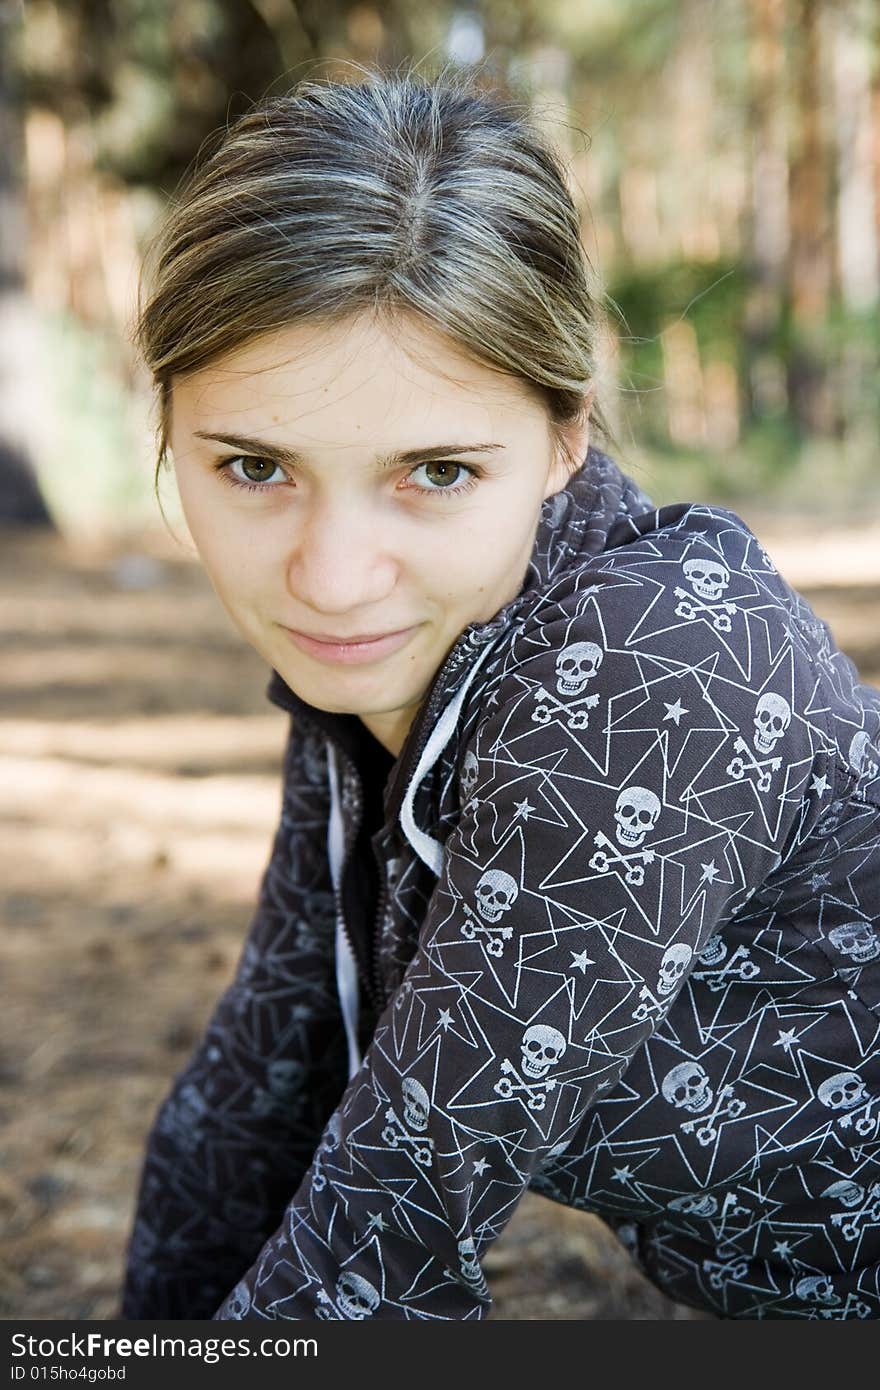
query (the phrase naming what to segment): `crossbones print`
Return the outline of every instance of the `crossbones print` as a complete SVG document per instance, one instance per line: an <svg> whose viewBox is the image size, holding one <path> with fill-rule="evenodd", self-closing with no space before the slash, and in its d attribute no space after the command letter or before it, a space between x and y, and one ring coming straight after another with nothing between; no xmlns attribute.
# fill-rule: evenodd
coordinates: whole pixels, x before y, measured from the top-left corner
<svg viewBox="0 0 880 1390"><path fill-rule="evenodd" d="M749 958L751 952L747 946L739 945L721 969L713 971L694 971L694 977L705 981L711 991L716 992L722 989L733 979L749 980L755 978L760 972L759 966Z"/></svg>
<svg viewBox="0 0 880 1390"><path fill-rule="evenodd" d="M484 944L487 952L491 955L497 957L502 955L504 947L504 942L512 937L512 927L492 925L481 921L468 905L462 904L462 909L467 920L460 926L461 934L469 940L474 940L480 933L488 937Z"/></svg>
<svg viewBox="0 0 880 1390"><path fill-rule="evenodd" d="M880 1106L880 1096L869 1096L862 1103L841 1117L838 1121L841 1127L848 1128L853 1125L856 1131L863 1137L873 1133L877 1128L878 1115L873 1113L875 1107Z"/></svg>
<svg viewBox="0 0 880 1390"><path fill-rule="evenodd" d="M495 1084L494 1091L505 1099L511 1099L517 1091L524 1091L528 1094L527 1106L533 1110L543 1110L546 1103L546 1094L556 1088L556 1082L552 1077L535 1082L525 1080L512 1062L505 1057L500 1065L503 1074Z"/></svg>
<svg viewBox="0 0 880 1390"><path fill-rule="evenodd" d="M856 1240L861 1233L860 1223L869 1224L875 1224L880 1223L880 1184L873 1184L867 1192L867 1201L857 1210L853 1210L833 1213L830 1218L832 1224L839 1227L845 1239L849 1241Z"/></svg>
<svg viewBox="0 0 880 1390"><path fill-rule="evenodd" d="M670 1001L661 1001L656 998L647 985L643 985L639 992L640 1002L630 1016L636 1021L642 1021L651 1017L658 1019L664 1014L665 1005Z"/></svg>
<svg viewBox="0 0 880 1390"><path fill-rule="evenodd" d="M385 1113L387 1123L381 1134L382 1140L392 1148L397 1148L402 1145L411 1144L413 1148L413 1156L417 1162L425 1166L430 1166L432 1160L433 1140L429 1138L410 1134L403 1125L397 1116L393 1108L389 1106Z"/></svg>
<svg viewBox="0 0 880 1390"><path fill-rule="evenodd" d="M723 1289L726 1283L743 1279L748 1271L748 1261L741 1257L736 1257L725 1262L719 1262L706 1259L702 1264L703 1270L708 1274L710 1285L717 1290Z"/></svg>
<svg viewBox="0 0 880 1390"><path fill-rule="evenodd" d="M726 771L736 780L741 780L749 773L749 781L753 770L759 774L755 780L758 790L762 792L769 790L771 783L771 772L776 771L781 767L781 757L756 759L747 742L741 737L736 738L733 749L741 756L735 756L728 765Z"/></svg>
<svg viewBox="0 0 880 1390"><path fill-rule="evenodd" d="M857 1298L853 1292L849 1292L845 1303L839 1308L821 1308L819 1316L826 1319L843 1320L853 1315L861 1319L868 1318L871 1314L870 1307Z"/></svg>
<svg viewBox="0 0 880 1390"><path fill-rule="evenodd" d="M686 1121L680 1125L681 1130L686 1134L694 1133L700 1145L704 1147L717 1138L718 1130L715 1121L718 1116L736 1118L745 1110L745 1102L733 1097L733 1085L727 1084L721 1088L710 1114L706 1116Z"/></svg>
<svg viewBox="0 0 880 1390"><path fill-rule="evenodd" d="M727 633L731 631L730 615L736 612L736 606L730 602L706 604L681 587L675 587L674 594L680 601L675 610L675 615L691 621L704 612L711 616L713 629Z"/></svg>
<svg viewBox="0 0 880 1390"><path fill-rule="evenodd" d="M542 685L534 691L534 697L541 702L536 707L532 714L532 721L544 724L549 723L555 711L559 711L564 715L568 729L585 729L588 725L588 710L597 707L600 698L596 693L585 696L564 704Z"/></svg>
<svg viewBox="0 0 880 1390"><path fill-rule="evenodd" d="M656 853L650 849L641 850L630 854L622 854L610 839L600 831L595 834L594 843L599 847L589 860L589 867L603 874L614 868L616 864L622 865L625 871L623 877L625 882L634 886L641 886L644 882L644 865L653 863Z"/></svg>

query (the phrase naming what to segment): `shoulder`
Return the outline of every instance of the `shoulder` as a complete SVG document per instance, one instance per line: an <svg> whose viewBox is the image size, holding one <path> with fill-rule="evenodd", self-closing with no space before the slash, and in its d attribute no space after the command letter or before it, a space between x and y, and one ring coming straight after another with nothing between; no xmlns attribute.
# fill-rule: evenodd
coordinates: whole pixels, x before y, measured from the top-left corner
<svg viewBox="0 0 880 1390"><path fill-rule="evenodd" d="M785 586L744 521L721 508L677 508L653 527L642 517L627 520L629 538L557 577L525 614L490 674L461 750L461 785L465 801L474 796L493 808L499 826L525 806L531 816L528 835L566 838L575 822L606 838L617 817L634 817L653 831L660 822L678 851L732 836L750 856L754 881L775 865L791 834L804 834L821 813L833 782L833 748L822 709L816 707L816 678L808 653L793 629Z"/></svg>
<svg viewBox="0 0 880 1390"><path fill-rule="evenodd" d="M575 643L588 643L632 659L653 657L685 666L716 652L720 665L737 664L749 642L749 616L760 612L762 626L790 627L799 598L788 586L747 524L731 510L699 504L681 504L623 520L610 535L608 548L569 567L545 587L521 616L500 674L511 676L550 672L570 658L562 654ZM594 664L594 653L586 657L588 665Z"/></svg>
<svg viewBox="0 0 880 1390"><path fill-rule="evenodd" d="M799 598L778 573L755 535L739 516L723 508L690 503L624 519L609 538L616 543L556 576L522 614L481 695L477 726L484 751L498 740L543 758L562 732L566 737L566 762L571 762L573 748L606 764L613 745L623 774L629 758L660 744L668 750L688 739L684 763L693 766L696 758L740 737L762 752L761 729L785 731L787 753L808 763L827 742L825 727L809 712L816 676L796 618Z"/></svg>

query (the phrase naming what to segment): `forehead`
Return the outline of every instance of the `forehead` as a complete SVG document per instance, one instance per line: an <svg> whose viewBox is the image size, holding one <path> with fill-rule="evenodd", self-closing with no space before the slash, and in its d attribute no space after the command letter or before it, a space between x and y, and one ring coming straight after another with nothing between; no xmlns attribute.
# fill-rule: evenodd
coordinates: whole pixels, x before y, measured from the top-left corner
<svg viewBox="0 0 880 1390"><path fill-rule="evenodd" d="M284 325L242 344L199 370L171 382L174 426L186 431L204 427L208 419L220 428L234 415L239 425L246 416L250 425L266 427L287 420L320 422L324 418L356 417L364 427L402 420L416 412L420 422L461 412L474 421L542 412L537 391L524 381L476 360L417 315L400 313L388 321L364 314L334 323L312 322Z"/></svg>

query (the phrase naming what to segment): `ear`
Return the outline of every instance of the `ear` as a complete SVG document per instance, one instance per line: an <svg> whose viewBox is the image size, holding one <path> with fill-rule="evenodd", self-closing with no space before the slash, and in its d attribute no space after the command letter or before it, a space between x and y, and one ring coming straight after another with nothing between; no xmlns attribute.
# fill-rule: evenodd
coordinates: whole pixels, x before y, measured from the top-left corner
<svg viewBox="0 0 880 1390"><path fill-rule="evenodd" d="M590 428L589 417L596 389L591 387L584 395L583 404L576 420L555 427L553 454L544 493L545 499L564 488L572 475L573 468L561 444L564 443L572 458L577 461L576 468L581 466L586 457L589 445Z"/></svg>

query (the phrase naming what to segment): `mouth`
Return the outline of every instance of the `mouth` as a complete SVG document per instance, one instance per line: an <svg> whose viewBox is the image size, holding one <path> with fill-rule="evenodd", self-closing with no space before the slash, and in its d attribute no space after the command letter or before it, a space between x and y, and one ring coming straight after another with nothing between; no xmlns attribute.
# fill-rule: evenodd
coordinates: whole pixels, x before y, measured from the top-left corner
<svg viewBox="0 0 880 1390"><path fill-rule="evenodd" d="M405 645L419 625L383 633L361 634L343 637L331 634L311 634L284 627L283 630L299 649L320 661L332 664L360 664L379 660Z"/></svg>

